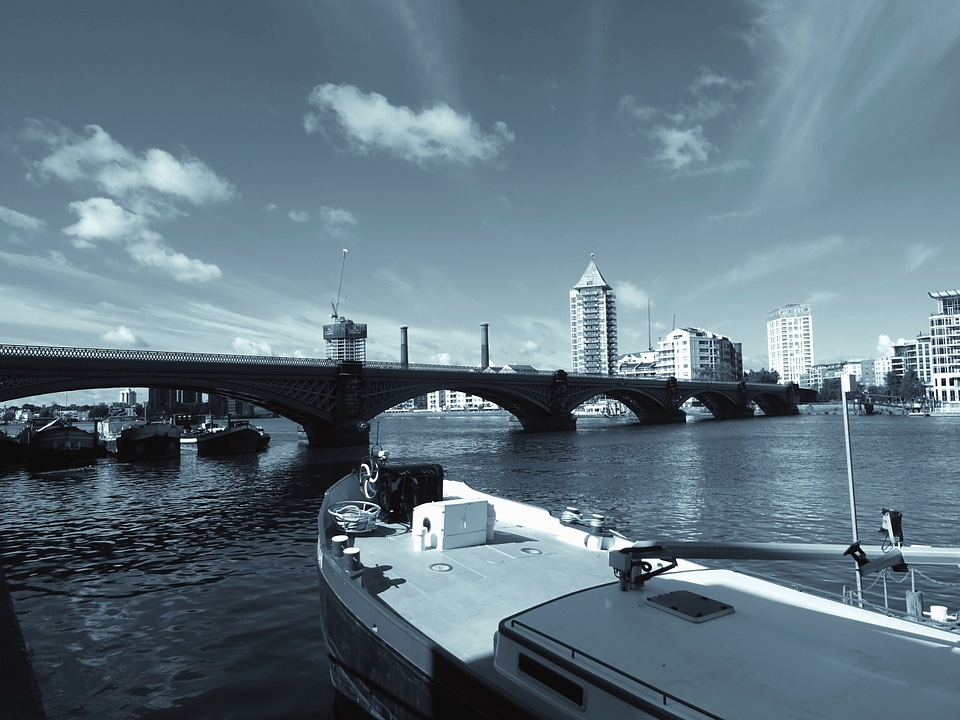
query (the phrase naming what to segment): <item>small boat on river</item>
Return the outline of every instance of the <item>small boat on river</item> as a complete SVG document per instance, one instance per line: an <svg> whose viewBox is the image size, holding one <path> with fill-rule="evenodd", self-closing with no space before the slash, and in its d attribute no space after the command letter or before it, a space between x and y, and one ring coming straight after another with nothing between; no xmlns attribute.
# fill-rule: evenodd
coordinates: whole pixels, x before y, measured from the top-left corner
<svg viewBox="0 0 960 720"><path fill-rule="evenodd" d="M903 545L887 510L883 521L890 539L881 547L793 544L679 543L631 540L606 527L605 518L582 516L573 508L550 511L480 492L446 477L440 464L392 465L370 458L327 490L320 512L317 557L323 627L333 684L340 694L377 719L487 718L492 719L724 718L731 719L885 717L955 718L960 707L960 638L956 616L937 604L910 617L867 609L862 600L842 602L732 570L705 567L690 558L825 560L847 563L863 576L880 567L903 571L907 563L958 563L960 551Z"/></svg>
<svg viewBox="0 0 960 720"><path fill-rule="evenodd" d="M196 439L197 456L207 456L257 453L266 449L271 438L260 426L255 426L244 420L228 420L227 426L222 428L213 428L199 434Z"/></svg>
<svg viewBox="0 0 960 720"><path fill-rule="evenodd" d="M152 421L129 426L121 430L119 435L116 439L116 459L121 462L131 462L143 460L170 459L180 458L180 429L168 423Z"/></svg>
<svg viewBox="0 0 960 720"><path fill-rule="evenodd" d="M4 432L0 432L0 469L11 468L19 466L25 457L27 446L16 438L8 435Z"/></svg>
<svg viewBox="0 0 960 720"><path fill-rule="evenodd" d="M107 455L107 450L99 441L98 434L75 426L70 422L57 418L37 427L32 425L23 429L18 437L28 445L23 462L28 468L40 470L75 467L93 463Z"/></svg>

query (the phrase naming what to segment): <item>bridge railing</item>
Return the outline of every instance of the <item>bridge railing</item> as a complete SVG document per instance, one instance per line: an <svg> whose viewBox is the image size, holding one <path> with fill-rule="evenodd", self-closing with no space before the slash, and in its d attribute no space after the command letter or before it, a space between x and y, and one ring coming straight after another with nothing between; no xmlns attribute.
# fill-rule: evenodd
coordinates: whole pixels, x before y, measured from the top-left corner
<svg viewBox="0 0 960 720"><path fill-rule="evenodd" d="M89 348L0 344L0 356L41 357L72 359L95 359L194 362L218 362L230 364L261 364L304 367L333 367L339 365L338 361L329 359L283 356L194 353L127 349ZM364 362L363 367L381 369L418 369L457 372L471 371L482 372L481 368L474 366L439 365L429 364L407 364L384 362ZM520 371L516 374L553 375L554 371Z"/></svg>
<svg viewBox="0 0 960 720"><path fill-rule="evenodd" d="M136 360L182 362L219 362L233 364L270 364L294 366L335 366L336 360L282 356L267 356L193 353L162 351L111 349L97 348L76 348L49 346L33 346L0 344L0 356L44 357L72 359L91 359Z"/></svg>

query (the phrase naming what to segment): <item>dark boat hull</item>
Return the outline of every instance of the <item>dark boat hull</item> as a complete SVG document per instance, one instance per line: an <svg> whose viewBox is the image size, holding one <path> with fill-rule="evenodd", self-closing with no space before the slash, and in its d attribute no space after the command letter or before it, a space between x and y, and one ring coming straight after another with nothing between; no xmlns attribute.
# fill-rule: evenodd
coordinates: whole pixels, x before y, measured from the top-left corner
<svg viewBox="0 0 960 720"><path fill-rule="evenodd" d="M140 426L128 428L122 431L116 442L116 459L121 462L133 462L143 460L176 459L180 457L180 433L176 427L160 424L148 424Z"/></svg>
<svg viewBox="0 0 960 720"><path fill-rule="evenodd" d="M241 427L232 427L221 431L206 433L199 436L196 443L198 456L208 456L257 453L265 449L270 437L249 426Z"/></svg>
<svg viewBox="0 0 960 720"><path fill-rule="evenodd" d="M99 444L96 434L68 425L39 430L31 434L24 459L24 465L31 469L39 470L77 467L93 463L107 455L106 448Z"/></svg>
<svg viewBox="0 0 960 720"><path fill-rule="evenodd" d="M16 439L8 436L4 434L0 434L0 469L5 468L10 468L18 466L23 462L26 452L27 446Z"/></svg>
<svg viewBox="0 0 960 720"><path fill-rule="evenodd" d="M363 583L362 579L334 571L327 573L320 569L322 623L330 667L331 680L337 692L366 713L380 720L437 720L456 717L460 720L533 720L535 716L477 675L415 629L406 626L384 607L378 607L373 595L364 590L357 591L350 583ZM386 638L396 638L404 648L403 655ZM336 562L328 555L323 562Z"/></svg>

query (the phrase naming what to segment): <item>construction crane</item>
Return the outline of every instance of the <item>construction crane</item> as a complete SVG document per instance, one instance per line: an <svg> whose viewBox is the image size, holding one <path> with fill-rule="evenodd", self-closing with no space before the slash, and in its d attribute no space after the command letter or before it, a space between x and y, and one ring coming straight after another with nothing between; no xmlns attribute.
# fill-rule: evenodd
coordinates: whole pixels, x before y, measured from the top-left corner
<svg viewBox="0 0 960 720"><path fill-rule="evenodd" d="M338 290L336 300L332 302L333 313L331 314L331 318L337 320L339 316L338 312L341 294L344 268L346 256L348 251L344 247L343 251L340 276L338 286Z"/></svg>

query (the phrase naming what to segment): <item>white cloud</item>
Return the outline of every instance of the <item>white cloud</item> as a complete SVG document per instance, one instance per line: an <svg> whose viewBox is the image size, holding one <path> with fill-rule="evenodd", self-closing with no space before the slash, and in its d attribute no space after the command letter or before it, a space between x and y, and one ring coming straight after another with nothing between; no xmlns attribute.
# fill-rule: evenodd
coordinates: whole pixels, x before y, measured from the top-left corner
<svg viewBox="0 0 960 720"><path fill-rule="evenodd" d="M216 264L209 264L197 259L190 258L183 254L167 247L159 241L159 237L155 240L144 238L139 241L128 244L127 250L132 259L139 264L148 267L153 267L166 273L181 282L204 282L219 279L223 273Z"/></svg>
<svg viewBox="0 0 960 720"><path fill-rule="evenodd" d="M649 301L648 293L637 287L633 282L620 280L615 283L616 290L617 304L623 309L630 309L645 310Z"/></svg>
<svg viewBox="0 0 960 720"><path fill-rule="evenodd" d="M122 325L101 335L101 339L111 347L146 347L147 343L136 335L134 332L127 327Z"/></svg>
<svg viewBox="0 0 960 720"><path fill-rule="evenodd" d="M320 211L321 220L325 231L330 235L337 238L341 238L347 236L351 228L355 227L358 221L353 214L346 210L323 206Z"/></svg>
<svg viewBox="0 0 960 720"><path fill-rule="evenodd" d="M310 217L308 212L303 211L292 210L288 212L288 218L296 222L301 223L305 223L309 221Z"/></svg>
<svg viewBox="0 0 960 720"><path fill-rule="evenodd" d="M272 356L272 349L270 345L264 341L258 341L240 337L236 337L231 344L231 352L243 355L247 355Z"/></svg>
<svg viewBox="0 0 960 720"><path fill-rule="evenodd" d="M700 164L706 164L710 152L717 149L703 136L703 129L699 124L690 128L684 128L659 126L653 129L652 136L659 141L660 147L654 157L656 163L672 171L678 171L686 169L693 163Z"/></svg>
<svg viewBox="0 0 960 720"><path fill-rule="evenodd" d="M129 239L140 239L144 237L159 237L155 232L151 231L143 217L125 210L112 200L104 197L94 197L86 200L72 202L67 206L79 216L78 222L63 229L64 234L75 237L74 246L88 248L94 246L93 240L123 241Z"/></svg>
<svg viewBox="0 0 960 720"><path fill-rule="evenodd" d="M514 138L513 132L502 122L495 122L493 132L484 133L469 115L461 115L443 102L417 112L403 106L393 106L382 94L364 93L352 85L323 84L314 87L306 100L314 109L304 115L303 125L307 133L327 132L335 128L343 134L351 148L357 152L383 151L405 160L422 165L435 161L465 164L475 161L489 161L495 159Z"/></svg>
<svg viewBox="0 0 960 720"><path fill-rule="evenodd" d="M36 232L46 226L43 220L27 215L0 205L0 222L3 222L13 227L30 232Z"/></svg>
<svg viewBox="0 0 960 720"><path fill-rule="evenodd" d="M901 338L894 342L888 335L883 334L878 337L877 349L878 357L885 358L889 358L894 356L894 347L898 345L902 345L906 342L905 339Z"/></svg>
<svg viewBox="0 0 960 720"><path fill-rule="evenodd" d="M97 239L122 243L130 257L140 265L160 270L183 282L197 281L202 282L219 278L222 272L218 266L190 258L165 246L161 235L150 229L143 217L125 210L109 198L98 197L70 203L69 207L79 216L78 222L63 229L64 233L74 238L73 245L79 248L93 248Z"/></svg>
<svg viewBox="0 0 960 720"><path fill-rule="evenodd" d="M234 196L236 189L199 159L185 154L180 160L164 150L153 148L138 155L114 140L104 129L97 125L86 125L84 135L77 135L67 128L52 122L31 121L25 134L28 139L39 141L51 148L51 154L32 165L41 178L54 177L69 183L91 182L103 191L116 197L125 198L139 194L146 194L186 201L195 205L226 200Z"/></svg>

